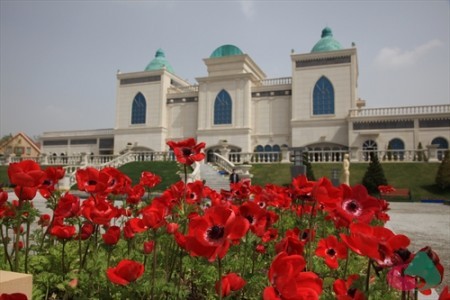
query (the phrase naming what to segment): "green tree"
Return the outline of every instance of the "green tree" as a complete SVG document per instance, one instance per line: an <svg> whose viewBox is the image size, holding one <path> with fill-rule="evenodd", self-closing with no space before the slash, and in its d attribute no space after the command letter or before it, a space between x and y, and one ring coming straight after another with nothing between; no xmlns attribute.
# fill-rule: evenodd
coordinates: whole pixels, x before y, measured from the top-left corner
<svg viewBox="0 0 450 300"><path fill-rule="evenodd" d="M311 163L309 161L309 157L308 152L304 152L303 155L303 164L306 168L306 175L308 180L310 181L314 181L316 180L315 177L312 167Z"/></svg>
<svg viewBox="0 0 450 300"><path fill-rule="evenodd" d="M7 135L4 135L0 140L0 144L1 144L7 141L13 137L11 133Z"/></svg>
<svg viewBox="0 0 450 300"><path fill-rule="evenodd" d="M376 154L371 153L370 157L371 159L367 169L362 180L362 183L367 189L370 194L379 194L378 186L383 185L388 185L387 180L385 176L384 171L380 163Z"/></svg>
<svg viewBox="0 0 450 300"><path fill-rule="evenodd" d="M447 150L438 170L435 181L439 188L443 190L449 189L450 191L450 151Z"/></svg>

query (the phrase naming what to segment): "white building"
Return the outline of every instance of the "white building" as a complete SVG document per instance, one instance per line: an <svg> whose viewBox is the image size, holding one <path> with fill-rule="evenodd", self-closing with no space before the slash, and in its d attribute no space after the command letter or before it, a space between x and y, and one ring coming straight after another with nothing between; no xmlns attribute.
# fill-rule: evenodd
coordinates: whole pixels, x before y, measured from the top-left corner
<svg viewBox="0 0 450 300"><path fill-rule="evenodd" d="M117 92L115 125L113 129L61 132L46 132L41 135L42 152L54 156L68 156L86 153L95 155L118 154L131 149L139 151L167 151L166 141L193 137L206 143L208 152L219 150L225 141L232 152L279 152L284 147L307 147L315 160L342 160L342 152L350 152L353 161L367 158L367 151L394 151L403 159L407 157L413 161L420 143L424 150L429 150L432 158L437 155L436 149L448 149L450 137L450 105L436 105L364 109L365 102L358 97L358 68L357 49L353 47L345 49L333 38L331 29L325 28L320 39L308 54L291 54L292 73L287 77L270 79L250 57L234 45L224 45L214 50L209 58L204 59L208 75L196 79L198 84L192 85L176 75L161 49L156 52L156 56L143 71L117 74Z"/></svg>

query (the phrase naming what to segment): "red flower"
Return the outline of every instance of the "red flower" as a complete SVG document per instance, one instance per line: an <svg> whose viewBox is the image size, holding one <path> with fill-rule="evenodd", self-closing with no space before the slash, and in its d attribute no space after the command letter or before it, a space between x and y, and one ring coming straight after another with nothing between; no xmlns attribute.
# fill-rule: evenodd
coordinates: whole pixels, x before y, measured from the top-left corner
<svg viewBox="0 0 450 300"><path fill-rule="evenodd" d="M99 174L99 178L104 180L105 174L107 178L106 181L106 187L104 191L106 193L119 194L124 193L131 184L131 179L126 175L121 172L115 168L111 167L107 167L100 170Z"/></svg>
<svg viewBox="0 0 450 300"><path fill-rule="evenodd" d="M143 208L141 212L142 213L142 217L143 223L144 225L150 228L156 229L166 224L166 222L165 218L168 212L168 208L161 203L157 201L154 200L151 205L149 205Z"/></svg>
<svg viewBox="0 0 450 300"><path fill-rule="evenodd" d="M142 264L135 261L125 259L121 261L116 267L109 268L106 272L108 279L113 283L125 286L132 282L136 281L140 277L141 277L144 272L144 267Z"/></svg>
<svg viewBox="0 0 450 300"><path fill-rule="evenodd" d="M445 286L440 295L438 300L450 300L449 286Z"/></svg>
<svg viewBox="0 0 450 300"><path fill-rule="evenodd" d="M111 219L117 215L117 208L115 207L108 201L104 197L98 196L90 197L82 203L82 213L84 217L95 224L102 225L106 225L110 223Z"/></svg>
<svg viewBox="0 0 450 300"><path fill-rule="evenodd" d="M227 252L231 242L236 241L243 237L247 233L249 226L248 220L240 216L236 216L233 210L220 206L215 206L206 210L204 216L196 216L191 219L189 225L188 234L186 237L186 249L194 256L201 256L206 258L210 261L214 261L216 257L223 258Z"/></svg>
<svg viewBox="0 0 450 300"><path fill-rule="evenodd" d="M152 253L154 249L155 243L154 241L148 241L143 243L143 250L144 254L148 254Z"/></svg>
<svg viewBox="0 0 450 300"><path fill-rule="evenodd" d="M303 255L304 245L304 243L299 239L299 235L298 234L299 230L297 229L293 229L295 230L287 230L285 236L275 247L277 253L285 252L289 255Z"/></svg>
<svg viewBox="0 0 450 300"><path fill-rule="evenodd" d="M266 210L262 208L254 202L250 201L246 201L246 202L242 204L239 208L239 212L241 216L242 216L248 220L250 224L250 230L256 235L260 237L265 233L267 223Z"/></svg>
<svg viewBox="0 0 450 300"><path fill-rule="evenodd" d="M341 238L351 250L360 255L374 259L380 266L392 266L397 261L401 261L401 252L408 246L410 242L409 238L404 235L397 235L387 228L379 226L374 227L361 223L352 223L350 226L350 235L348 236L341 234Z"/></svg>
<svg viewBox="0 0 450 300"><path fill-rule="evenodd" d="M55 212L55 216L57 216L65 218L69 218L78 216L80 212L80 200L78 197L67 192L60 198L56 207Z"/></svg>
<svg viewBox="0 0 450 300"><path fill-rule="evenodd" d="M64 225L62 219L63 218L56 218L53 223L52 227L50 231L50 234L57 237L58 238L64 240L70 239L75 235L76 231L75 226L69 225Z"/></svg>
<svg viewBox="0 0 450 300"><path fill-rule="evenodd" d="M43 227L45 227L49 225L50 224L50 220L51 218L49 214L42 214L39 219L38 224L39 225Z"/></svg>
<svg viewBox="0 0 450 300"><path fill-rule="evenodd" d="M205 149L205 143L200 143L196 145L196 142L194 138L189 138L180 142L168 141L167 145L173 150L177 160L179 162L182 164L189 165L193 164L195 161L199 161L204 160L205 154L201 152L204 147Z"/></svg>
<svg viewBox="0 0 450 300"><path fill-rule="evenodd" d="M107 230L102 236L102 238L105 244L108 245L112 246L117 244L120 239L120 234L121 232L120 227L116 226L112 226L107 229Z"/></svg>
<svg viewBox="0 0 450 300"><path fill-rule="evenodd" d="M140 181L139 184L148 188L152 188L159 184L162 180L161 177L155 174L150 172L145 171L141 173Z"/></svg>
<svg viewBox="0 0 450 300"><path fill-rule="evenodd" d="M270 287L266 287L263 293L263 300L287 299L291 300L300 299L319 299L319 297L322 292L322 281L314 272L302 272L306 265L304 258L300 255L289 255L285 252L281 252L273 260L268 273L269 280L272 286Z"/></svg>
<svg viewBox="0 0 450 300"><path fill-rule="evenodd" d="M10 294L2 293L4 294L0 294L0 300L28 300L27 296L25 294L21 293L14 293Z"/></svg>
<svg viewBox="0 0 450 300"><path fill-rule="evenodd" d="M92 167L88 167L86 168L77 170L76 175L76 179L79 191L84 191L90 193L95 193L104 192L108 185L109 176L105 173L100 173L100 171Z"/></svg>
<svg viewBox="0 0 450 300"><path fill-rule="evenodd" d="M339 242L335 236L331 235L329 237L322 239L318 242L318 246L315 252L316 255L325 259L325 262L328 267L332 269L338 269L338 259L343 259L347 258L347 248L344 242Z"/></svg>
<svg viewBox="0 0 450 300"><path fill-rule="evenodd" d="M336 299L339 300L364 300L366 299L365 294L353 287L353 282L357 280L360 276L356 274L355 275L351 275L346 279L348 280L341 279L337 279L333 284L333 289L336 295Z"/></svg>
<svg viewBox="0 0 450 300"><path fill-rule="evenodd" d="M222 278L220 282L216 282L215 287L217 294L219 294L220 288L220 283L222 286L222 297L224 297L228 296L231 292L240 290L241 289L245 286L246 282L245 280L235 273L230 273L228 274L222 277Z"/></svg>
<svg viewBox="0 0 450 300"><path fill-rule="evenodd" d="M127 196L128 196L126 200L127 204L139 204L139 203L144 195L145 195L145 191L144 187L140 184L138 184L133 187L128 188L128 189L126 192Z"/></svg>
<svg viewBox="0 0 450 300"><path fill-rule="evenodd" d="M82 239L80 240L85 240L89 238L92 234L94 230L94 227L92 223L86 222L82 224L81 231L77 237L78 238Z"/></svg>
<svg viewBox="0 0 450 300"><path fill-rule="evenodd" d="M49 167L44 170L46 176L43 182L39 188L39 191L42 196L47 199L49 198L55 189L55 187L58 183L60 179L64 178L65 170L60 166L56 167Z"/></svg>
<svg viewBox="0 0 450 300"><path fill-rule="evenodd" d="M11 184L23 187L29 187L37 189L43 182L46 176L45 172L41 170L40 166L35 162L31 160L24 160L17 163L11 163L8 168L8 174Z"/></svg>

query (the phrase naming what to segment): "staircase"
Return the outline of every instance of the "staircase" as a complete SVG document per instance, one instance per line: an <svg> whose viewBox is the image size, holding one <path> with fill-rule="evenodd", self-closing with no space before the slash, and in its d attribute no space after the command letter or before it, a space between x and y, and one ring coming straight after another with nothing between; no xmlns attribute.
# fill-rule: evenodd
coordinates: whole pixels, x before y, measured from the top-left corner
<svg viewBox="0 0 450 300"><path fill-rule="evenodd" d="M221 189L225 190L229 190L229 182L228 175L222 175L219 173L219 169L212 165L208 163L202 163L200 166L200 172L202 180L206 180L205 184L212 189L217 190L215 191L220 192Z"/></svg>

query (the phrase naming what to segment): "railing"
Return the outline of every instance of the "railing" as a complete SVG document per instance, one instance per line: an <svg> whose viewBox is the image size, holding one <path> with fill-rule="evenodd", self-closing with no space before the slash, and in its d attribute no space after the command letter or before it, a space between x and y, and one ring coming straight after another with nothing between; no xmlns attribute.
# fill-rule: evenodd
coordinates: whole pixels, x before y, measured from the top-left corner
<svg viewBox="0 0 450 300"><path fill-rule="evenodd" d="M354 109L350 110L350 117L357 117L380 116L385 116L408 115L412 115L435 114L439 114L450 113L450 105L430 105L426 106L414 106L400 107L378 108Z"/></svg>
<svg viewBox="0 0 450 300"><path fill-rule="evenodd" d="M321 163L343 162L344 154L348 154L348 151L344 150L329 150L325 151L319 150L309 150L308 152L307 150L308 160L310 162L316 162L318 163L323 162Z"/></svg>
<svg viewBox="0 0 450 300"><path fill-rule="evenodd" d="M199 90L199 86L197 85L192 85L188 86L181 86L175 87L173 86L168 88L167 93L168 91L168 94L184 93L193 92L198 92Z"/></svg>
<svg viewBox="0 0 450 300"><path fill-rule="evenodd" d="M424 150L418 150L361 150L357 152L357 160L362 162L366 161L370 161L371 155L376 154L380 162L413 162L428 161L428 151Z"/></svg>
<svg viewBox="0 0 450 300"><path fill-rule="evenodd" d="M246 163L271 163L280 162L281 160L281 152L251 152L247 153L243 152L231 152L228 156L230 162L239 164Z"/></svg>
<svg viewBox="0 0 450 300"><path fill-rule="evenodd" d="M235 165L224 157L216 153L213 153L213 158L215 163L224 170L229 173L231 173L235 166Z"/></svg>
<svg viewBox="0 0 450 300"><path fill-rule="evenodd" d="M292 78L290 77L282 77L280 78L274 78L261 80L257 85L260 86L265 86L282 85L288 85L292 83Z"/></svg>

